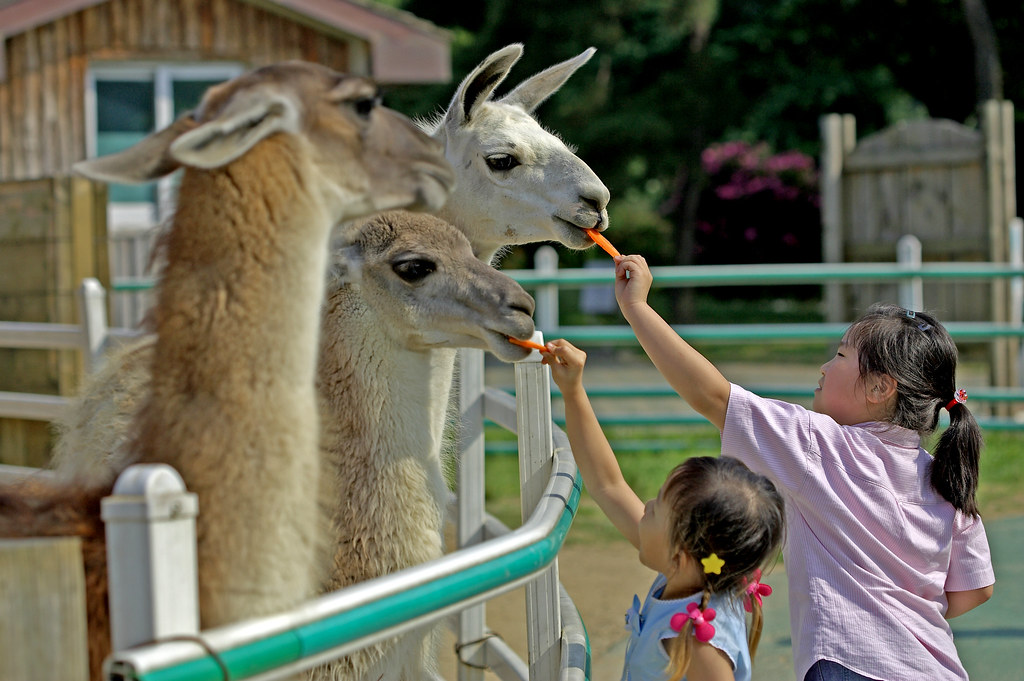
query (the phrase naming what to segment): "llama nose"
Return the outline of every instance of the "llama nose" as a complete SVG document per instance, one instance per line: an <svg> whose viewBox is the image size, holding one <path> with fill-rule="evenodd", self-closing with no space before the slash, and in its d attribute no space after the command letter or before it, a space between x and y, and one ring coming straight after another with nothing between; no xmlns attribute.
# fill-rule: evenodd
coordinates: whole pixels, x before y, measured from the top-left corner
<svg viewBox="0 0 1024 681"><path fill-rule="evenodd" d="M603 212L606 208L610 199L610 192L606 186L600 182L596 182L584 187L579 197L580 201L592 208L599 213Z"/></svg>

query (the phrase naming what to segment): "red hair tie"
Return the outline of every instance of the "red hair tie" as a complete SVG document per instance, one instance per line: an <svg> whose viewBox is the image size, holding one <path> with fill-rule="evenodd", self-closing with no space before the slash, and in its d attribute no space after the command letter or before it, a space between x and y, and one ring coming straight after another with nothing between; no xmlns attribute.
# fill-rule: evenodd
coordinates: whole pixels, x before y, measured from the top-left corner
<svg viewBox="0 0 1024 681"><path fill-rule="evenodd" d="M968 398L967 393L965 389L961 388L954 393L954 398L944 407L947 411L957 404L962 404L966 402Z"/></svg>
<svg viewBox="0 0 1024 681"><path fill-rule="evenodd" d="M716 612L711 606L702 611L696 603L691 602L687 606L687 612L681 612L674 614L670 620L670 627L677 632L681 631L687 620L694 620L694 634L698 641L706 643L712 639L715 633L715 627L710 623L716 616Z"/></svg>
<svg viewBox="0 0 1024 681"><path fill-rule="evenodd" d="M744 607L747 612L751 612L753 607L753 600L756 600L758 606L763 606L762 597L771 595L773 590L770 585L764 584L759 581L762 573L760 569L755 569L752 579L748 580L744 577L745 588Z"/></svg>

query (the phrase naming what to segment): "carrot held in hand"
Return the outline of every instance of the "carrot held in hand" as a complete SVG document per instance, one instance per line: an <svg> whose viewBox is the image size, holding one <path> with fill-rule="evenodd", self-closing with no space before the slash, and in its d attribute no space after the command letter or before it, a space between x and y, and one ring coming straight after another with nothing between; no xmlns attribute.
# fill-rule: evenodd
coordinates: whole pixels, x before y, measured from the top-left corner
<svg viewBox="0 0 1024 681"><path fill-rule="evenodd" d="M588 235L593 241L610 255L613 257L621 255L619 252L597 229L591 228L584 229Z"/></svg>

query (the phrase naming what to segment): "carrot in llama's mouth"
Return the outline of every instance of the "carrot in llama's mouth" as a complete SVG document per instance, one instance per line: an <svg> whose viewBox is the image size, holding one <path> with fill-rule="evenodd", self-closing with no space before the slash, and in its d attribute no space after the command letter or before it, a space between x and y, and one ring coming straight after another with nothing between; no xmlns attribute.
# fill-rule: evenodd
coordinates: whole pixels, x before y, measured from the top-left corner
<svg viewBox="0 0 1024 681"><path fill-rule="evenodd" d="M543 352L547 352L547 347L531 340L522 340L511 337L508 337L508 341L513 344L526 348L533 349Z"/></svg>

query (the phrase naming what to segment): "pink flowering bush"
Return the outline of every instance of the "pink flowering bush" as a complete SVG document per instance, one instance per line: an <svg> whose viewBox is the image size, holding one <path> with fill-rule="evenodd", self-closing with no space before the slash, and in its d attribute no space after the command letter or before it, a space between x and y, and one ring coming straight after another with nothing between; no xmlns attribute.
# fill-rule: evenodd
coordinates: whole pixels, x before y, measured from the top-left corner
<svg viewBox="0 0 1024 681"><path fill-rule="evenodd" d="M733 141L709 146L702 154L702 168L709 179L699 202L695 239L695 264L790 262L815 262L820 260L821 237L818 174L813 158L796 150L772 154L767 145Z"/></svg>

